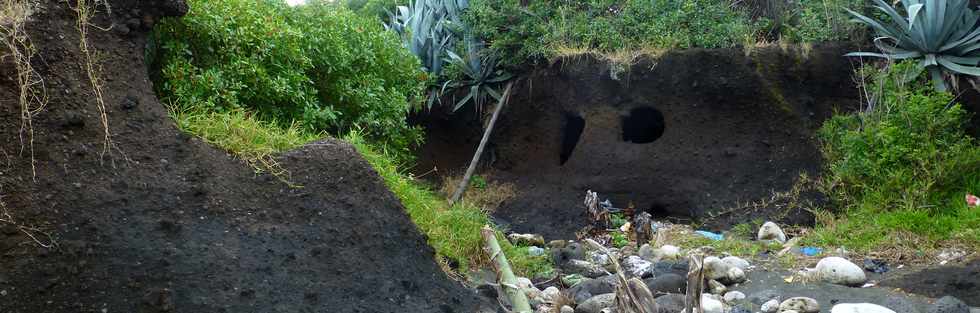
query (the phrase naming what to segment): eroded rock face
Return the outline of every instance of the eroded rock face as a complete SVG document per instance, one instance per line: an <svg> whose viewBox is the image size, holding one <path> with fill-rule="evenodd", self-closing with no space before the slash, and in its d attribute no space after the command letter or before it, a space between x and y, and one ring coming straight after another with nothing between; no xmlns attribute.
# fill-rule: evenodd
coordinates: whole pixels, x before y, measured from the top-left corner
<svg viewBox="0 0 980 313"><path fill-rule="evenodd" d="M733 207L735 202L770 196L771 191L789 190L801 171L814 173L820 170L819 152L812 139L815 130L839 105L843 111L858 103L851 62L840 56L854 49L832 44L816 46L806 58L798 52L763 47L747 57L742 49L694 49L671 52L659 58L642 58L616 81L610 78L611 65L603 60L587 57L566 59L536 71L526 89L519 89L493 133L495 178L514 183L523 192L495 211L495 216L512 226L515 231L540 233L549 238L571 238L585 223L581 201L584 190L592 189L622 208L633 200L637 210L651 213L654 217L668 215L703 216L709 208ZM431 123L433 131L422 150L419 169L464 168L482 134L475 130L472 136L459 136L468 129L480 130L479 125L441 121ZM740 221L776 216L774 207L759 211L741 212L710 221L721 228ZM812 224L812 213L794 209L780 224Z"/></svg>

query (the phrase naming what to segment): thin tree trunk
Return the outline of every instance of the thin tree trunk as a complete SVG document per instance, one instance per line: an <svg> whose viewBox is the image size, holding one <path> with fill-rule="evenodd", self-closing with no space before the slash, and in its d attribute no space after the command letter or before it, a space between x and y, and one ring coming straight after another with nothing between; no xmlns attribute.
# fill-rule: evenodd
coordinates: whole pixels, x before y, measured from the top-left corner
<svg viewBox="0 0 980 313"><path fill-rule="evenodd" d="M520 289L518 285L517 279L512 270L506 257L503 253L497 240L495 231L488 226L484 226L481 232L483 238L485 242L486 249L497 273L498 281L500 285L507 295L512 306L512 311L518 313L530 313L532 310L527 297Z"/></svg>
<svg viewBox="0 0 980 313"><path fill-rule="evenodd" d="M484 133L478 148L469 165L466 172L449 201L450 206L459 201L469 184L471 177L475 170L484 150L499 114L509 98L511 89L513 82L510 82L506 87L504 92L498 104Z"/></svg>

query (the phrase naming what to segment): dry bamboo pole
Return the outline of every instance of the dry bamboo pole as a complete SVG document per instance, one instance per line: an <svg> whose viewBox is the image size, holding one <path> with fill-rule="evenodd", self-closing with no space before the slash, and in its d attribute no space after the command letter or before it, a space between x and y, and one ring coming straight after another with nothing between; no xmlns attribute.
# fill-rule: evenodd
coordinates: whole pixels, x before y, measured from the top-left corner
<svg viewBox="0 0 980 313"><path fill-rule="evenodd" d="M503 106L505 105L509 97L513 82L509 82L506 87L496 107L486 130L485 130L478 148L471 161L463 177L449 201L450 207L460 200L465 190L466 189L480 159Z"/></svg>
<svg viewBox="0 0 980 313"><path fill-rule="evenodd" d="M481 231L482 236L485 242L485 247L493 265L497 273L499 284L507 295L511 303L513 312L518 313L530 313L532 310L527 297L520 289L518 285L517 279L512 270L506 257L503 253L496 239L496 232L490 227L485 225Z"/></svg>
<svg viewBox="0 0 980 313"><path fill-rule="evenodd" d="M701 298L703 291L704 276L703 267L703 262L704 256L699 253L691 253L690 257L687 290L684 313L699 313L703 312L701 304Z"/></svg>

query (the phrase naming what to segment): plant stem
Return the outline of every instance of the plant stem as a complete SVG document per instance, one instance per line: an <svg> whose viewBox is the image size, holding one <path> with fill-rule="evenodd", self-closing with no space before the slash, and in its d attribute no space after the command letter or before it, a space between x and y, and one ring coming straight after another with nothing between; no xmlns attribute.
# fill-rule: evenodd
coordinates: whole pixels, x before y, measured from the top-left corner
<svg viewBox="0 0 980 313"><path fill-rule="evenodd" d="M486 250L497 273L499 283L509 298L512 306L512 311L516 313L530 313L532 310L526 295L519 289L516 277L513 272L506 257L503 253L496 239L496 232L486 224L481 231L482 236L486 244Z"/></svg>
<svg viewBox="0 0 980 313"><path fill-rule="evenodd" d="M468 185L471 178L482 155L487 142L502 108L506 103L509 97L513 82L509 82L495 109L490 121L484 133L480 143L463 177L449 201L450 207L459 201Z"/></svg>

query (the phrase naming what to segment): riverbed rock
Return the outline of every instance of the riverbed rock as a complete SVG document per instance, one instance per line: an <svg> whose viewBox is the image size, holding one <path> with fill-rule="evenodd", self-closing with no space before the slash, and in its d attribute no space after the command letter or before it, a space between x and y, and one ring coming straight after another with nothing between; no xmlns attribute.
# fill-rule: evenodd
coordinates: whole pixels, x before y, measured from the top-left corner
<svg viewBox="0 0 980 313"><path fill-rule="evenodd" d="M830 313L895 313L895 311L885 307L876 304L866 303L841 303L833 306Z"/></svg>
<svg viewBox="0 0 980 313"><path fill-rule="evenodd" d="M652 263L637 256L630 256L622 261L622 267L625 272L629 275L635 277L644 278L649 277L653 275L653 265Z"/></svg>
<svg viewBox="0 0 980 313"><path fill-rule="evenodd" d="M728 256L720 260L725 263L730 267L738 268L744 271L747 271L751 265L749 262L741 258L734 256Z"/></svg>
<svg viewBox="0 0 980 313"><path fill-rule="evenodd" d="M774 313L778 311L779 309L780 301L777 299L772 299L762 304L760 308L760 311L764 313Z"/></svg>
<svg viewBox="0 0 980 313"><path fill-rule="evenodd" d="M706 294L702 296L701 302L703 313L724 313L724 306L722 302L713 297Z"/></svg>
<svg viewBox="0 0 980 313"><path fill-rule="evenodd" d="M602 294L615 292L616 283L611 279L588 279L579 283L568 289L569 295L574 299L576 303L581 303L594 296ZM614 276L610 275L611 277L615 278Z"/></svg>
<svg viewBox="0 0 980 313"><path fill-rule="evenodd" d="M739 291L729 291L724 294L723 298L724 302L731 304L745 299L746 295L743 293Z"/></svg>
<svg viewBox="0 0 980 313"><path fill-rule="evenodd" d="M602 309L614 306L615 304L615 293L607 293L591 297L578 305L575 309L575 313L599 313Z"/></svg>
<svg viewBox="0 0 980 313"><path fill-rule="evenodd" d="M546 250L542 248L535 246L529 246L531 247L527 247L529 257L530 256L535 257L540 256L545 254Z"/></svg>
<svg viewBox="0 0 980 313"><path fill-rule="evenodd" d="M820 311L820 307L818 302L814 299L806 297L794 297L783 301L779 306L779 311L782 312L790 311L794 311L802 313L816 313Z"/></svg>
<svg viewBox="0 0 980 313"><path fill-rule="evenodd" d="M575 313L575 310L571 306L565 305L561 307L560 312L561 313Z"/></svg>
<svg viewBox="0 0 980 313"><path fill-rule="evenodd" d="M638 249L637 254L638 256L644 259L652 262L656 262L657 261L654 256L654 250L656 249L649 244L644 244Z"/></svg>
<svg viewBox="0 0 980 313"><path fill-rule="evenodd" d="M685 307L686 296L682 294L669 293L655 298L658 308L658 312L663 313L682 313Z"/></svg>
<svg viewBox="0 0 980 313"><path fill-rule="evenodd" d="M730 267L724 280L725 284L737 284L746 281L746 276L745 272L741 269L737 267Z"/></svg>
<svg viewBox="0 0 980 313"><path fill-rule="evenodd" d="M682 294L686 293L687 284L687 280L685 277L671 273L660 275L653 277L644 279L644 282L653 294L664 293L673 293Z"/></svg>
<svg viewBox="0 0 980 313"><path fill-rule="evenodd" d="M727 278L728 272L730 266L717 257L712 256L704 258L703 262L705 271L705 277L709 279L716 280L722 280Z"/></svg>
<svg viewBox="0 0 980 313"><path fill-rule="evenodd" d="M763 224L760 228L757 234L757 239L761 241L762 240L774 240L780 243L785 243L787 238L785 234L779 226L775 222L768 221Z"/></svg>
<svg viewBox="0 0 980 313"><path fill-rule="evenodd" d="M707 290L709 293L718 295L723 294L727 291L727 287L719 281L715 280L711 279L713 280L709 280L707 286Z"/></svg>
<svg viewBox="0 0 980 313"><path fill-rule="evenodd" d="M573 259L565 263L562 267L566 273L573 274L579 274L586 277L591 278L596 278L601 276L606 275L606 271L600 266L584 260Z"/></svg>
<svg viewBox="0 0 980 313"><path fill-rule="evenodd" d="M970 307L965 303L957 298L950 296L944 296L936 301L934 304L927 309L927 313L970 313Z"/></svg>
<svg viewBox="0 0 980 313"><path fill-rule="evenodd" d="M848 286L860 286L868 279L862 268L844 258L838 257L826 257L818 262L816 269L816 274L820 280L830 283Z"/></svg>
<svg viewBox="0 0 980 313"><path fill-rule="evenodd" d="M541 292L540 296L544 302L549 303L555 303L556 300L560 298L561 292L558 288L554 286L550 286L545 289Z"/></svg>
<svg viewBox="0 0 980 313"><path fill-rule="evenodd" d="M664 245L654 250L654 255L657 260L673 260L678 259L681 255L681 248L671 245Z"/></svg>
<svg viewBox="0 0 980 313"><path fill-rule="evenodd" d="M676 261L659 261L654 264L654 276L671 273L683 276L687 275L689 271L689 266L687 260L680 260Z"/></svg>
<svg viewBox="0 0 980 313"><path fill-rule="evenodd" d="M584 260L586 256L586 252L582 245L576 242L571 242L566 245L562 248L558 249L552 249L552 256L555 264L559 265L563 265L571 260Z"/></svg>

